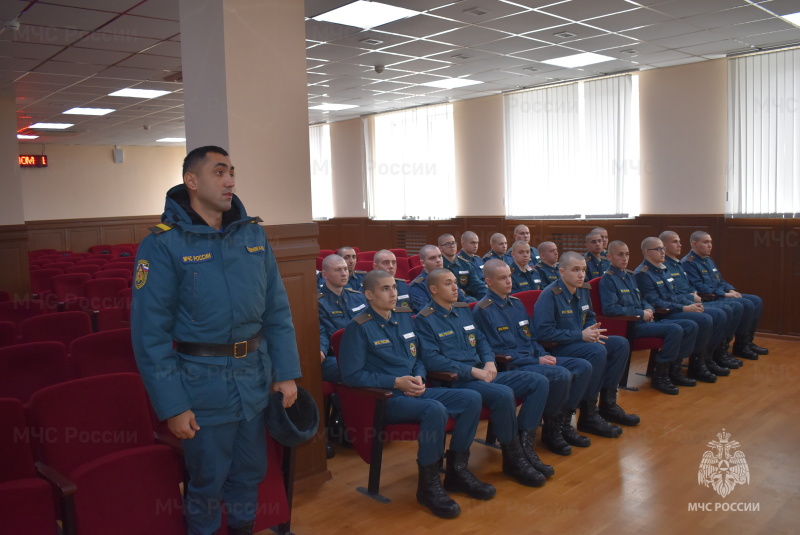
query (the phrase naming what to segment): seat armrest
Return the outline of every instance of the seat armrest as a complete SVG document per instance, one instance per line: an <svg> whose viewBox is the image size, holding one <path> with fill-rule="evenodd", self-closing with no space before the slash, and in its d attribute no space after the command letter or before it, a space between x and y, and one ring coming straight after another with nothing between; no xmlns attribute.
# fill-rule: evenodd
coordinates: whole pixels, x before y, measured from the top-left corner
<svg viewBox="0 0 800 535"><path fill-rule="evenodd" d="M38 475L49 482L54 486L58 488L59 492L62 497L72 496L76 492L77 488L73 482L52 467L41 462L36 462L35 467Z"/></svg>

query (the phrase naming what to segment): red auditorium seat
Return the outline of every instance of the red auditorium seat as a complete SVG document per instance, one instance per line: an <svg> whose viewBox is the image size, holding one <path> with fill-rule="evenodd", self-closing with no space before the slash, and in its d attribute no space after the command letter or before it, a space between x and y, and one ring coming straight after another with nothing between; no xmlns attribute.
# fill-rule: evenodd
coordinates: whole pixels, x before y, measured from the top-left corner
<svg viewBox="0 0 800 535"><path fill-rule="evenodd" d="M68 380L72 378L69 362L67 358L66 348L62 342L39 342L35 343L24 343L0 348L0 397L12 397L26 403L35 392L42 388Z"/></svg>
<svg viewBox="0 0 800 535"><path fill-rule="evenodd" d="M92 333L91 317L84 311L68 311L47 314L30 318L22 322L20 329L22 341L26 343L32 342L55 341L63 343L65 347L69 347L72 341L80 337Z"/></svg>
<svg viewBox="0 0 800 535"><path fill-rule="evenodd" d="M18 330L22 322L29 318L47 313L45 302L41 300L23 300L17 301L0 302L0 321L9 321L15 324Z"/></svg>

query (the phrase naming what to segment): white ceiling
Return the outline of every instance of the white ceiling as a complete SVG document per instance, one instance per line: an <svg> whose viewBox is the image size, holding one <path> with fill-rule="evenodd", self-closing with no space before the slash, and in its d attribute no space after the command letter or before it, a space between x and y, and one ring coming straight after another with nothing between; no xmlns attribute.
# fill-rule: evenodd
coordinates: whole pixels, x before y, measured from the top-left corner
<svg viewBox="0 0 800 535"><path fill-rule="evenodd" d="M437 102L473 98L519 88L625 70L657 68L717 58L731 53L800 42L800 29L776 16L800 11L800 0L399 0L381 1L423 13L369 30L311 20L306 21L309 106L325 103L358 105L340 112L309 111L309 123L340 120L377 112ZM181 71L178 0L1 0L0 21L20 20L20 30L5 29L0 35L0 93L15 95L20 131L35 122L75 122L69 132L43 134L31 143L152 145L161 137L184 137L182 84L167 81ZM539 62L581 52L594 52L617 58L581 69L564 69ZM112 91L127 87L170 90L169 94L149 101L107 96ZM446 91L418 84L452 77L464 77L485 83ZM346 4L353 0L304 0L307 18ZM100 117L61 114L74 106L115 108L116 112ZM566 31L576 36L565 38L554 35ZM365 44L364 39L377 39L380 44ZM384 71L378 75L374 65L383 65Z"/></svg>

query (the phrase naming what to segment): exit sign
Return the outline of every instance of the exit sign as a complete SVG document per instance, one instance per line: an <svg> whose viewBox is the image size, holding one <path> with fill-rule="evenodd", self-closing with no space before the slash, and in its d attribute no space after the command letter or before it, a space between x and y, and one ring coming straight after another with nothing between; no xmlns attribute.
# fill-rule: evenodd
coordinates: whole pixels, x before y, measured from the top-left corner
<svg viewBox="0 0 800 535"><path fill-rule="evenodd" d="M48 160L46 155L19 155L19 163L20 167L25 168L30 168L32 167L37 168L48 167Z"/></svg>

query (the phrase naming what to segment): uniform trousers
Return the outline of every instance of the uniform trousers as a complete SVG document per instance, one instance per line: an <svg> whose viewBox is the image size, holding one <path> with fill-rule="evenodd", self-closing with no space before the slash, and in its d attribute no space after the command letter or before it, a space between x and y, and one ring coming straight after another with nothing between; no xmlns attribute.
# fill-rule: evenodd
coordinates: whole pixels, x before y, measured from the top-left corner
<svg viewBox="0 0 800 535"><path fill-rule="evenodd" d="M518 369L540 373L546 377L550 383L550 391L544 413L549 416L557 414L567 409L573 409L577 407L580 400L584 398L592 377L592 366L589 361L578 358L558 356L556 360L556 365L539 364L522 366L514 369ZM569 376L566 382L562 379L563 375L561 369L567 370Z"/></svg>
<svg viewBox="0 0 800 535"><path fill-rule="evenodd" d="M342 381L340 372L337 360L335 356L327 356L322 363L322 380L325 381L337 383Z"/></svg>
<svg viewBox="0 0 800 535"><path fill-rule="evenodd" d="M589 362L592 368L591 379L581 400L597 400L601 388L616 388L620 380L630 354L630 347L626 338L619 336L609 336L603 343L577 342L557 345L552 351L560 356L567 357L581 358Z"/></svg>
<svg viewBox="0 0 800 535"><path fill-rule="evenodd" d="M450 449L461 452L468 451L475 435L480 416L482 400L481 395L474 391L454 388L427 388L421 396L415 397L398 394L388 400L386 410L386 422L390 424L403 423L420 423L420 429L418 439L418 463L424 467L438 461L443 453L446 425L449 416L455 419L455 425L451 438Z"/></svg>
<svg viewBox="0 0 800 535"><path fill-rule="evenodd" d="M182 440L186 467L191 475L184 503L189 535L214 535L221 524L221 506L224 501L228 517L227 525L239 527L255 520L259 484L267 473L267 452L264 411L260 411L251 421L242 420L216 425L202 425L193 438Z"/></svg>
<svg viewBox="0 0 800 535"><path fill-rule="evenodd" d="M662 347L656 356L656 362L672 362L687 357L693 353L698 335L698 326L693 321L676 319L666 319L652 322L638 321L632 325L632 333L635 338L644 337L660 337L664 339Z"/></svg>
<svg viewBox="0 0 800 535"><path fill-rule="evenodd" d="M542 375L527 371L505 371L498 373L494 381L490 383L481 380L461 381L454 383L454 388L474 390L481 395L483 405L490 410L490 420L492 424L494 433L502 444L509 444L519 431L527 431L538 427L548 396L549 385L547 379ZM518 417L516 409L516 398L522 399L522 403Z"/></svg>

